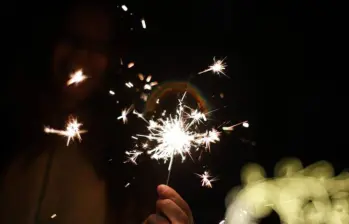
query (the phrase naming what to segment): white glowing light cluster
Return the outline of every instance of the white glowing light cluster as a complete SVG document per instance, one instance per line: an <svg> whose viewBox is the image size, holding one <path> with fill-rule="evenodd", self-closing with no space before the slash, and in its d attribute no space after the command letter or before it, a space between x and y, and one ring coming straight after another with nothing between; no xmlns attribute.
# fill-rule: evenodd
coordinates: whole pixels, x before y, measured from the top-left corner
<svg viewBox="0 0 349 224"><path fill-rule="evenodd" d="M143 114L136 111L133 106L123 109L120 116L116 119L123 121L126 125L131 109L133 114L147 123L147 134L137 134L130 137L138 142L132 149L126 152L126 161L137 165L138 157L144 154L148 154L151 158L165 163L169 162L168 167L168 182L174 159L177 156L181 158L182 162L188 157L192 158L192 151L206 151L210 152L212 144L220 142L220 130L229 131L233 131L235 127L242 125L247 128L250 124L246 121L230 126L224 126L222 129L223 124L217 127L211 127L207 128L207 115L214 111L204 113L197 109L193 109L183 103L186 93L185 93L177 105L175 114L170 114L165 110L158 115L162 115L154 119L154 116L149 120L144 117ZM136 92L140 92L140 97L143 101L147 101L148 97L154 86L158 85L158 81L152 81L152 76L139 73L137 78L141 81L141 85L133 83L129 81L124 84L130 89L134 88ZM198 74L206 73L210 71L214 74L227 76L224 71L228 65L224 62L225 58L218 60L213 59L214 63L205 70ZM195 174L201 178L202 187L212 188L212 182L219 180L211 175L208 170L201 174ZM131 68L134 66L134 62L130 62L127 67ZM160 99L156 99L156 104L160 104ZM142 20L143 28L145 28L145 22ZM114 95L114 92L109 92L109 94ZM221 99L225 96L221 93ZM226 125L231 122L225 122L224 125Z"/></svg>
<svg viewBox="0 0 349 224"><path fill-rule="evenodd" d="M202 147L208 151L211 143L215 143L219 141L220 132L212 128L211 130L200 131L198 124L207 120L204 114L185 105L183 105L184 94L183 98L179 100L175 116L170 115L164 118L160 118L156 120L151 120L147 121L141 114L135 111L134 112L137 116L147 122L149 132L147 135L141 134L137 134L138 137L145 138L149 144L155 144L153 148L147 150L147 153L150 154L152 159L158 160L162 160L166 163L170 159L168 170L171 170L173 160L174 156L179 155L182 159L184 161L187 155L191 155L192 149L198 150ZM126 152L127 156L130 152Z"/></svg>
<svg viewBox="0 0 349 224"><path fill-rule="evenodd" d="M138 74L138 77L140 81L145 82L145 84L143 86L143 91L140 96L141 99L145 102L147 101L148 97L149 94L144 91L151 91L153 87L154 86L158 85L158 82L156 81L151 81L153 76L149 75L145 78L143 74L139 73L141 74Z"/></svg>

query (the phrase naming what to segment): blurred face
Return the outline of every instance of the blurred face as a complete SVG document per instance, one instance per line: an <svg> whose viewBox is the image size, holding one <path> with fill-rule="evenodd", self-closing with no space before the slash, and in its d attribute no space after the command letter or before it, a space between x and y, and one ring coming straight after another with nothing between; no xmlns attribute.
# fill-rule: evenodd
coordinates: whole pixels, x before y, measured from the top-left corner
<svg viewBox="0 0 349 224"><path fill-rule="evenodd" d="M81 6L71 12L65 26L65 35L55 46L53 54L53 62L54 82L62 89L61 93L64 101L69 101L74 104L90 96L94 91L100 87L102 77L106 69L108 63L107 52L107 48L110 38L110 21L108 16L101 10L95 7L87 6ZM81 68L83 72L88 78L84 81L80 83L67 86L67 82L71 74Z"/></svg>

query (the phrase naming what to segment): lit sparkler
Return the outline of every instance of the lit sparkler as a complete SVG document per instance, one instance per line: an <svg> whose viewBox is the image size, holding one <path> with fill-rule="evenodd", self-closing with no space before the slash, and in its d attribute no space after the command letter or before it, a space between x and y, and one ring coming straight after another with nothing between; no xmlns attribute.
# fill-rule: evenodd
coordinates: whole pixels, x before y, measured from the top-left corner
<svg viewBox="0 0 349 224"><path fill-rule="evenodd" d="M68 86L75 83L76 85L82 82L86 79L87 79L87 76L84 75L82 69L79 70L70 75L70 79L67 82L67 86Z"/></svg>
<svg viewBox="0 0 349 224"><path fill-rule="evenodd" d="M225 74L224 71L227 66L226 63L224 63L225 58L221 60L217 60L216 62L215 58L213 59L214 61L213 65L209 66L209 68L203 71L198 73L199 74L205 73L211 71L215 74L221 75L219 74L221 74L229 78L231 78Z"/></svg>
<svg viewBox="0 0 349 224"><path fill-rule="evenodd" d="M66 130L57 130L52 128L46 127L44 128L44 132L49 133L61 135L67 137L67 145L68 147L71 140L73 141L76 137L80 142L82 139L80 134L87 132L86 130L80 130L80 128L82 125L82 123L78 123L77 119L72 117L73 118L69 118L69 119L66 126Z"/></svg>
<svg viewBox="0 0 349 224"><path fill-rule="evenodd" d="M182 99L179 100L175 116L170 115L164 118L160 118L155 121L153 120L148 121L139 113L135 111L133 113L145 121L148 125L149 134L147 135L138 134L137 136L145 138L150 142L148 143L155 142L156 146L146 151L150 154L152 159L158 160L162 160L166 163L169 159L168 174L167 184L168 183L171 169L172 167L174 156L179 155L182 159L183 162L187 155L191 156L191 149L195 148L197 150L202 146L207 149L209 149L211 143L215 143L220 140L218 132L213 129L210 131L206 131L202 133L198 130L198 125L194 125L196 122L200 123L200 121L206 119L204 116L185 116L189 113L185 110L195 111L182 103L186 94L184 94Z"/></svg>
<svg viewBox="0 0 349 224"><path fill-rule="evenodd" d="M121 115L117 118L118 120L122 119L124 124L126 124L128 119L127 120L127 116L133 108L133 105L132 105L128 108L126 108L122 110Z"/></svg>
<svg viewBox="0 0 349 224"><path fill-rule="evenodd" d="M215 177L212 177L208 171L205 171L204 174L195 174L201 178L202 187L203 186L208 188L212 188L212 182L219 180Z"/></svg>

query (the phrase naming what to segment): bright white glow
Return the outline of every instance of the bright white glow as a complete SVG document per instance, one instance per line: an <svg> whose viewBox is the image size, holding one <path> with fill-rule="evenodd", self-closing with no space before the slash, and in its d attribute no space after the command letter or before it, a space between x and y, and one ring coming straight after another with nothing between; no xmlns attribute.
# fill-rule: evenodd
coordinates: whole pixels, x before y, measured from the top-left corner
<svg viewBox="0 0 349 224"><path fill-rule="evenodd" d="M146 28L146 24L144 19L141 20L142 26L145 30Z"/></svg>
<svg viewBox="0 0 349 224"><path fill-rule="evenodd" d="M128 11L128 8L124 5L121 6L124 11Z"/></svg>

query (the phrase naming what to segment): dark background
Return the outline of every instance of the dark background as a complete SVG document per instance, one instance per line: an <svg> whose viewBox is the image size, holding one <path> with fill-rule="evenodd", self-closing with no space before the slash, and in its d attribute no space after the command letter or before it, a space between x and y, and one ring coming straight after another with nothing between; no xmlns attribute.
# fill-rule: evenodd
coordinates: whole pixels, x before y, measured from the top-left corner
<svg viewBox="0 0 349 224"><path fill-rule="evenodd" d="M207 67L212 61L213 56L227 57L229 80L216 77L198 81L197 86L208 96L223 89L225 94L225 104L230 106L222 114L234 122L248 119L251 125L249 129L238 130L229 135L224 136L222 142L212 148L212 154L208 159L210 170L219 176L220 180L213 185L213 189L201 188L198 180L191 172L200 172L198 164L192 165L190 160L184 164L176 163L172 175L170 185L179 191L191 206L197 223L217 223L224 217L224 197L229 190L240 183L240 169L246 162L257 162L266 168L268 175L272 176L273 167L277 161L286 156L294 156L299 158L307 165L322 159L330 161L338 172L349 166L345 154L347 150L347 101L345 76L347 69L343 69L346 62L347 43L344 39L340 7L316 2L292 1L287 2L225 1L130 1L125 3L134 14L133 17L125 15L124 19L130 20L130 26L135 26L134 31L125 32L127 51L127 57L134 59L144 70L150 72L160 80L184 79L190 75ZM6 84L13 78L14 71L19 66L30 66L47 63L49 41L55 34L55 28L65 6L59 3L32 3L24 5L15 2L2 6L1 25L2 75L5 88L17 88ZM7 133L1 151L3 164L7 163L12 154L11 141L17 141L14 135ZM3 108L5 123L11 127L11 105L17 103L11 101L11 96L2 93L5 102ZM146 20L148 29L142 30L138 21L143 16ZM33 79L40 77L40 72L30 71ZM242 143L241 138L247 139L250 143ZM256 146L251 145L252 141L256 142Z"/></svg>

